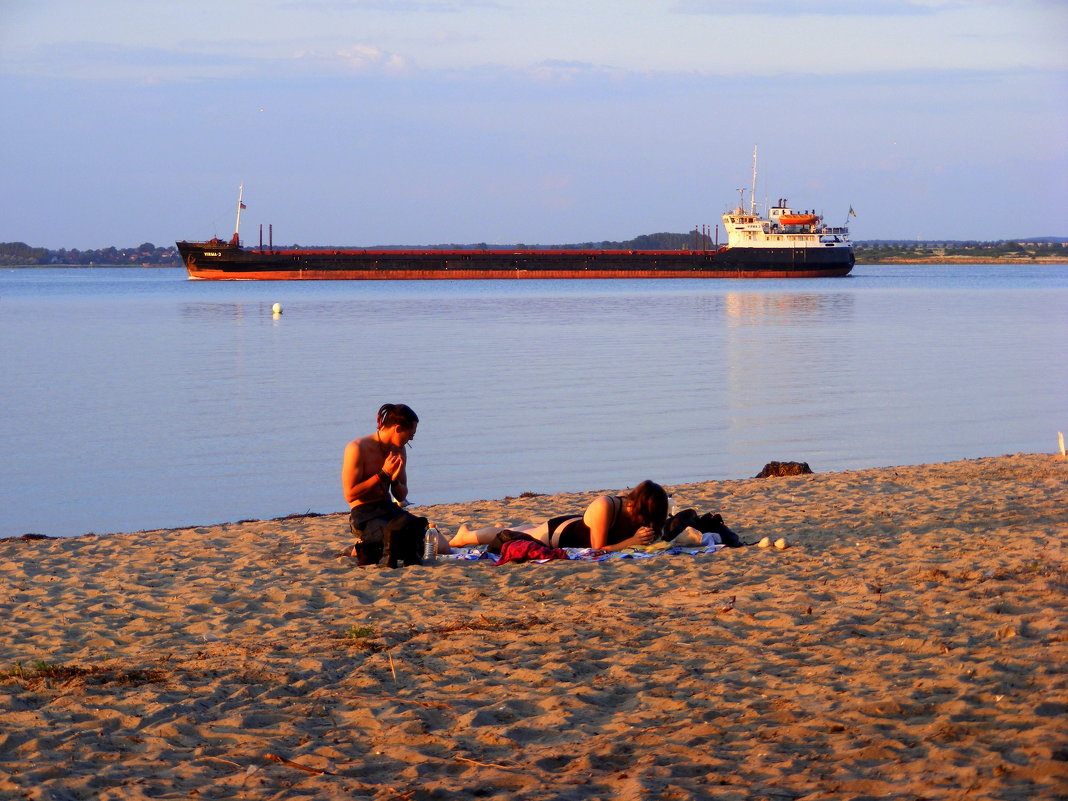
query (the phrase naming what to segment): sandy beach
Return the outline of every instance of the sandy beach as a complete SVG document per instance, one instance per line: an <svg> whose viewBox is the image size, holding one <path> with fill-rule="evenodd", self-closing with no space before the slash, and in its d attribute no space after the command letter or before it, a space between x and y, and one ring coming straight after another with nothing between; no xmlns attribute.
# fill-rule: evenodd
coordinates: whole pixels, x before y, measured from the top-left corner
<svg viewBox="0 0 1068 801"><path fill-rule="evenodd" d="M746 540L789 538L788 550L752 547L648 559L503 565L457 560L396 570L362 569L340 554L349 541L345 514L56 540L0 540L0 797L15 799L670 799L1052 799L1068 797L1068 618L1065 538L1068 534L1068 462L1057 455L1017 455L947 463L778 478L710 482L670 487L679 507L718 512ZM462 521L518 523L583 509L593 492L424 507L419 511L450 532Z"/></svg>

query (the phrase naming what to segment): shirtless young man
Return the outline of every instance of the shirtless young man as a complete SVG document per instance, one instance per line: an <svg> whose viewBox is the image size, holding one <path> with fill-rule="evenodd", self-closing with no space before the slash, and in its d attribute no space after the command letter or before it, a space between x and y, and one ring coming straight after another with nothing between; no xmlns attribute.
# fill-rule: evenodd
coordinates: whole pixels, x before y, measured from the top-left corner
<svg viewBox="0 0 1068 801"><path fill-rule="evenodd" d="M359 505L390 500L390 495L402 504L408 496L405 447L414 438L418 425L418 418L409 406L401 404L385 404L379 409L376 433L352 441L347 445L344 453L341 479L346 499L351 509Z"/></svg>
<svg viewBox="0 0 1068 801"><path fill-rule="evenodd" d="M414 527L425 524L425 519L411 515L393 503L392 498L403 504L408 495L406 447L415 436L419 420L414 411L405 404L385 404L378 410L376 431L370 435L351 441L345 448L341 477L345 497L350 507L350 527L359 542L353 548L352 555L361 559L361 564L375 560L376 549L366 546L361 550L361 537L366 534L372 538L398 517L409 517L408 524L413 527L409 537L414 537ZM447 553L451 550L446 539L439 535L439 552ZM391 557L388 552L383 558L388 561ZM420 530L419 548L422 543Z"/></svg>

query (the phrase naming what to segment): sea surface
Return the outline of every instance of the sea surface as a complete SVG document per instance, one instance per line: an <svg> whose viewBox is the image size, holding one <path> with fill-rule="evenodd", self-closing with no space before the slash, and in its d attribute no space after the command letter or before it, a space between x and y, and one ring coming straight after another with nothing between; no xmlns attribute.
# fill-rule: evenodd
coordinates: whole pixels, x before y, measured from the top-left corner
<svg viewBox="0 0 1068 801"><path fill-rule="evenodd" d="M416 505L495 498L522 493L626 488L648 477L665 484L751 477L769 460L806 460L816 472L1057 450L1057 431L1068 431L1068 265L861 265L847 278L778 280L398 282L192 282L181 269L0 269L0 535L107 533L344 510L339 465L345 443L373 431L376 409L384 402L407 402L422 420L410 454L411 499Z"/></svg>

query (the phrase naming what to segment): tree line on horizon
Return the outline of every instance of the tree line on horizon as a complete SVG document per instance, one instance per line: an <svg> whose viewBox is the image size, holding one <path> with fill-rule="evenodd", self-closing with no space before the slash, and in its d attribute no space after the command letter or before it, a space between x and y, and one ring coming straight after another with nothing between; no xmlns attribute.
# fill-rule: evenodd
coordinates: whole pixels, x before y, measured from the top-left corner
<svg viewBox="0 0 1068 801"><path fill-rule="evenodd" d="M1019 259L1043 256L1068 257L1068 245L1065 240L1051 237L1045 237L1024 242L1009 240L991 242L969 241L891 241L872 240L854 243L859 258L868 263L914 258L947 257L982 257L994 260L1005 258Z"/></svg>
<svg viewBox="0 0 1068 801"><path fill-rule="evenodd" d="M181 266L176 247L158 247L148 241L134 248L120 248L112 247L84 250L63 248L56 250L30 246L22 242L0 243L0 266L67 266L132 265Z"/></svg>
<svg viewBox="0 0 1068 801"><path fill-rule="evenodd" d="M976 240L858 240L853 243L867 261L900 258L917 255L971 256L980 255L989 257L1068 254L1068 238L1040 237L1021 241L1015 240L980 241ZM146 242L134 248L66 249L51 249L31 246L21 242L0 243L0 266L182 266L175 246L162 247ZM649 250L712 249L716 244L706 233L694 230L687 233L663 232L638 236L631 240L590 242L555 245L535 245L519 243L511 245L465 244L440 244L429 247L438 249L473 250L500 249ZM410 246L379 246L397 248Z"/></svg>

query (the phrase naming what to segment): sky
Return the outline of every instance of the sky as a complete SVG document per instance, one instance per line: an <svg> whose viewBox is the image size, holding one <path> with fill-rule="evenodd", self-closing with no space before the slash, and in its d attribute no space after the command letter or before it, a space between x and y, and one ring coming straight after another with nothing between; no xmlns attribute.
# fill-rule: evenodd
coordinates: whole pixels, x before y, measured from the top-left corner
<svg viewBox="0 0 1068 801"><path fill-rule="evenodd" d="M854 239L1000 239L1068 235L1068 2L1058 0L259 0L0 0L0 239L51 248L129 247L233 234L238 186L244 185L243 239L253 244L270 223L279 245L559 244L628 239L641 234L714 226L752 182L753 150L758 147L757 201L788 199L794 208L818 210L836 225L849 218Z"/></svg>

